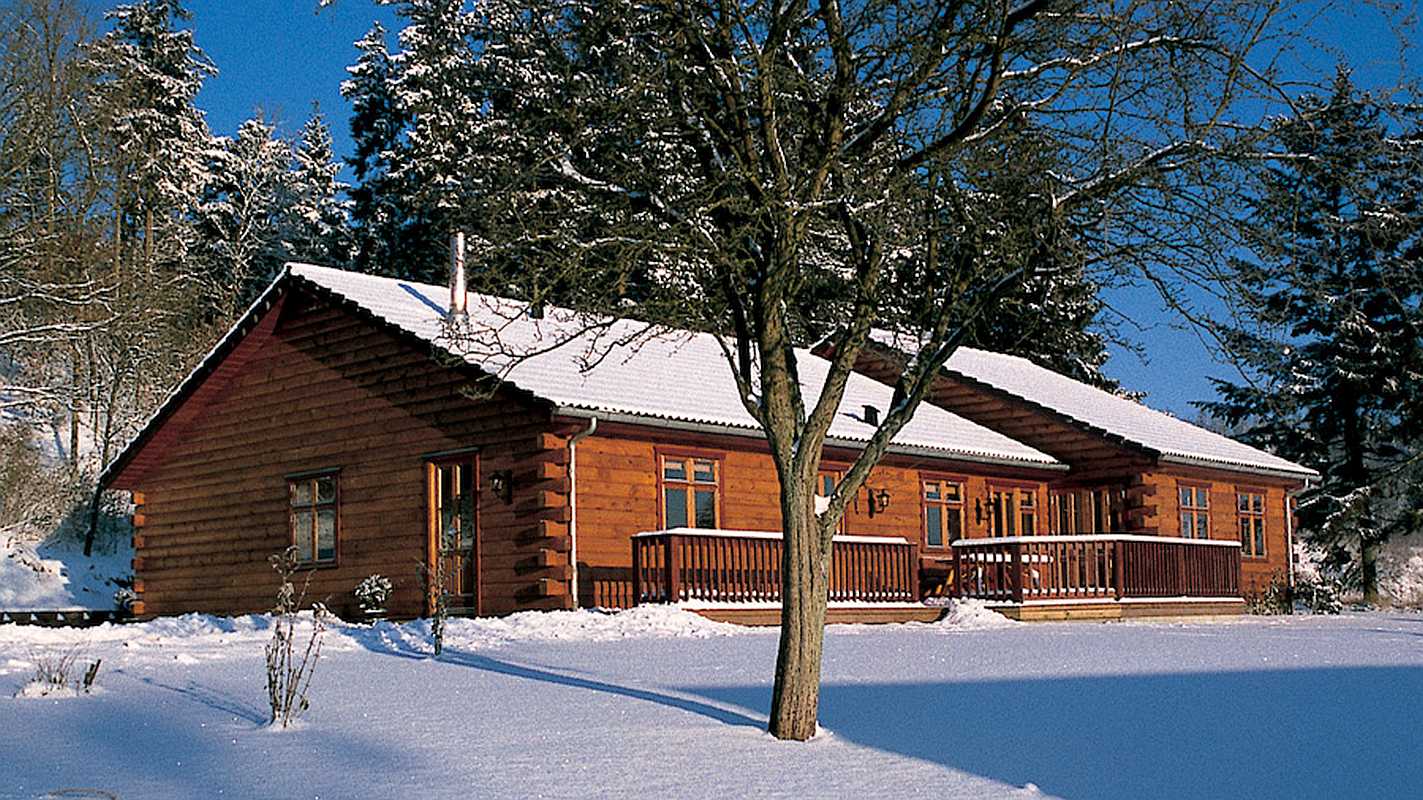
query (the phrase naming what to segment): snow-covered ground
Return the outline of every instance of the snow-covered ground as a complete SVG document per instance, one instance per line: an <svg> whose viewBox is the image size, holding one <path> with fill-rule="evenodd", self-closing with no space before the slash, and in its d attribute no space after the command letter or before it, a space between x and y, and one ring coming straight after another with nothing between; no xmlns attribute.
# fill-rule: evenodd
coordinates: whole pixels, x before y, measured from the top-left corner
<svg viewBox="0 0 1423 800"><path fill-rule="evenodd" d="M90 609L109 610L114 608L114 593L131 575L132 550L127 544L117 545L101 541L89 558L82 554L82 541L75 537L55 535L42 542L26 541L19 536L0 536L0 611Z"/></svg>
<svg viewBox="0 0 1423 800"><path fill-rule="evenodd" d="M949 625L833 626L826 647L822 721L828 733L808 745L777 742L764 734L776 633L712 623L679 609L643 609L615 615L567 612L452 622L444 657L432 659L425 624L340 627L330 633L305 719L292 731L267 729L261 650L271 630L268 619L191 617L85 630L0 627L0 797L242 798L529 797L930 797L1209 798L1418 797L1423 791L1423 614L1383 613L1172 624L1012 624L960 608ZM96 694L59 699L22 697L36 661L76 645L103 662Z"/></svg>

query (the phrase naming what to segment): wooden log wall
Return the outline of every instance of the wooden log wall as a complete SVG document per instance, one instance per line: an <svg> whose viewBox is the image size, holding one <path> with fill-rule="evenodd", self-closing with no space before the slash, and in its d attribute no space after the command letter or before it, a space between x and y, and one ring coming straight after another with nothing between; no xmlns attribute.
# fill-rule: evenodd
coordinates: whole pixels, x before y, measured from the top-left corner
<svg viewBox="0 0 1423 800"><path fill-rule="evenodd" d="M732 530L780 531L779 484L764 442L750 437L720 436L607 424L577 445L579 606L626 607L632 604L631 535L661 529L657 454L665 449L716 458L721 460L720 528ZM919 544L922 559L952 559L950 548L928 548L924 535L921 479L932 476L955 478L965 483L965 533L972 538L988 536L987 491L993 481L1035 487L1041 524L1047 524L1048 499L1044 471L891 455L873 471L867 485L890 493L889 507L871 516L864 492L848 507L841 534L898 536ZM832 449L826 451L825 470L847 466L854 453Z"/></svg>
<svg viewBox="0 0 1423 800"><path fill-rule="evenodd" d="M389 608L396 616L416 616L426 611L418 567L427 557L425 454L478 447L481 475L508 469L514 477L512 503L495 498L484 480L479 487L480 589L485 613L569 606L566 443L554 430L547 412L505 390L486 400L469 396L470 378L432 361L420 346L324 302L298 295L289 297L272 335L242 342L242 367L217 395L193 396L203 407L176 442L167 446L130 488L140 491L135 575L145 614L256 612L271 606L277 580L266 559L289 545L286 475L313 470L340 469L338 563L311 571L310 598L327 600L339 613L355 612L354 585L373 572L388 576L396 584Z"/></svg>
<svg viewBox="0 0 1423 800"><path fill-rule="evenodd" d="M1172 467L1144 476L1144 481L1156 487L1155 495L1158 504L1161 534L1169 536L1181 536L1179 488L1182 483L1208 487L1210 538L1239 542L1236 491L1252 491L1264 494L1265 511L1266 553L1264 559L1242 555L1240 560L1241 592L1247 596L1264 592L1273 580L1287 581L1289 566L1285 505L1287 492L1294 482L1253 475L1180 467Z"/></svg>

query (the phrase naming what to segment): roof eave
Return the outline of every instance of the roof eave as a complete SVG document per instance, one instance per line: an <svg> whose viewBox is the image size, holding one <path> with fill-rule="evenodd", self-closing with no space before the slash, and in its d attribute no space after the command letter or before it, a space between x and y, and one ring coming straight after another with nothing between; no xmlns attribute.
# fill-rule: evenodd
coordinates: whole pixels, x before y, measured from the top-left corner
<svg viewBox="0 0 1423 800"><path fill-rule="evenodd" d="M595 417L606 421L683 431L729 435L754 438L763 438L762 430L751 426L673 419L665 417L568 405L560 405L555 408L555 415L583 419ZM927 446L897 443L891 443L886 452L902 455L914 455L948 460L1058 472L1067 472L1070 466L1059 462L1047 462L959 451ZM828 446L856 449L865 447L866 441L839 437L828 436L824 442Z"/></svg>
<svg viewBox="0 0 1423 800"><path fill-rule="evenodd" d="M1299 465L1296 469L1278 468L1247 464L1220 459L1215 459L1184 454L1167 453L1160 456L1159 461L1163 463L1214 469L1279 478L1285 478L1304 481L1320 479L1320 472Z"/></svg>
<svg viewBox="0 0 1423 800"><path fill-rule="evenodd" d="M177 409L203 382L276 304L276 299L287 289L291 278L290 265L286 265L269 285L158 407L136 434L99 474L97 488L102 491L110 487L112 483L127 467L151 438Z"/></svg>

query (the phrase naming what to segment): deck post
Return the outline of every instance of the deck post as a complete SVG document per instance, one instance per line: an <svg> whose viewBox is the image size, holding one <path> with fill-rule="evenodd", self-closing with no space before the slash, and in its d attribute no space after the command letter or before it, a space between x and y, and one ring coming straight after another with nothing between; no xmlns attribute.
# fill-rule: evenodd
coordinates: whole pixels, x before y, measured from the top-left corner
<svg viewBox="0 0 1423 800"><path fill-rule="evenodd" d="M641 565L642 556L641 551L641 544L637 536L631 539L632 547L632 605L636 606L642 602L643 594L643 577Z"/></svg>
<svg viewBox="0 0 1423 800"><path fill-rule="evenodd" d="M668 533L666 537L666 545L667 549L665 561L666 567L666 602L675 603L680 601L680 563L679 550L677 546L677 535Z"/></svg>
<svg viewBox="0 0 1423 800"><path fill-rule="evenodd" d="M951 595L957 598L961 598L965 596L963 577L963 548L950 543L954 558L953 585L951 588Z"/></svg>
<svg viewBox="0 0 1423 800"><path fill-rule="evenodd" d="M1113 582L1115 599L1120 600L1124 597L1124 567L1125 543L1120 541L1110 541L1112 556Z"/></svg>
<svg viewBox="0 0 1423 800"><path fill-rule="evenodd" d="M1010 569L1012 600L1017 603L1022 603L1024 598L1022 544L1015 541L1010 547L1011 556Z"/></svg>
<svg viewBox="0 0 1423 800"><path fill-rule="evenodd" d="M910 589L912 602L920 602L922 582L921 573L921 563L919 555L919 549L917 544L910 544L908 549L910 562L908 571L911 584Z"/></svg>
<svg viewBox="0 0 1423 800"><path fill-rule="evenodd" d="M1188 589L1186 555L1186 545L1177 544L1174 548L1177 553L1176 594L1180 596L1184 596L1188 594Z"/></svg>

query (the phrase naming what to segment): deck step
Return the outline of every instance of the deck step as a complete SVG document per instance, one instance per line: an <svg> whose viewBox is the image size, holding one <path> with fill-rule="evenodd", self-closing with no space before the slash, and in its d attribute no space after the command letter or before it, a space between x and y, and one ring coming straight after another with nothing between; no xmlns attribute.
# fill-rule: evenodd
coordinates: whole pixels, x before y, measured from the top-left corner
<svg viewBox="0 0 1423 800"><path fill-rule="evenodd" d="M1097 602L1069 601L1065 602L1043 601L1036 602L991 604L990 608L1012 619L1023 621L1054 621L1132 619L1171 619L1189 617L1241 615L1248 611L1244 599L1163 598L1135 600L1123 602L1108 600Z"/></svg>
<svg viewBox="0 0 1423 800"><path fill-rule="evenodd" d="M947 609L943 607L927 606L832 606L827 611L827 623L834 624L867 623L874 624L912 622L935 622L943 616ZM689 608L695 613L712 620L750 626L777 626L780 622L780 609L773 606L742 608L732 607Z"/></svg>

